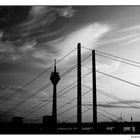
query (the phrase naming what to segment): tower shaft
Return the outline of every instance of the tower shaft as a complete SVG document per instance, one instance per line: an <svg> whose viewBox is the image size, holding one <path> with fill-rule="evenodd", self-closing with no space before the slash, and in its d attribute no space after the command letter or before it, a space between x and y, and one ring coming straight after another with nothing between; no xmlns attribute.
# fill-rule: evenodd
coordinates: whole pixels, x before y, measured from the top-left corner
<svg viewBox="0 0 140 140"><path fill-rule="evenodd" d="M95 127L97 123L97 103L96 90L96 65L95 54L95 50L92 50L92 79L93 93L93 123Z"/></svg>
<svg viewBox="0 0 140 140"><path fill-rule="evenodd" d="M81 130L82 116L82 110L81 101L82 103L81 98L81 94L82 96L81 91L81 45L82 44L78 43L77 50L77 124L78 130Z"/></svg>
<svg viewBox="0 0 140 140"><path fill-rule="evenodd" d="M52 110L52 114L55 125L56 125L57 121L57 85L54 85L53 88L53 101Z"/></svg>

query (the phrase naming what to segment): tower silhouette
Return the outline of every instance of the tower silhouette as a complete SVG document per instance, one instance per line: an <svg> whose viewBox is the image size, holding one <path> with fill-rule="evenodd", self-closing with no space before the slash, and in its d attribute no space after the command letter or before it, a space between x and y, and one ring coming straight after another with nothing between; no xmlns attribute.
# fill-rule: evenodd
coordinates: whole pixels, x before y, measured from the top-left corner
<svg viewBox="0 0 140 140"><path fill-rule="evenodd" d="M52 112L53 122L52 122L55 128L56 128L57 122L57 85L60 79L60 76L58 72L56 72L56 59L55 61L54 68L54 72L51 72L51 74L50 79L53 85L53 99Z"/></svg>
<svg viewBox="0 0 140 140"><path fill-rule="evenodd" d="M81 85L82 87L81 76L81 43L78 43L77 46L77 125L78 131L81 131L82 119L82 89Z"/></svg>

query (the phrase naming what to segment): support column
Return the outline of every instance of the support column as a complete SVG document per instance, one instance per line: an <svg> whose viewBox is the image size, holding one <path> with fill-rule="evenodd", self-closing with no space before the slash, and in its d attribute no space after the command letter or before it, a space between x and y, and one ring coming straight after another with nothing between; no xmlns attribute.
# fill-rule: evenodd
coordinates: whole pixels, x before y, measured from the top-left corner
<svg viewBox="0 0 140 140"><path fill-rule="evenodd" d="M96 127L97 121L97 104L96 89L96 65L95 54L95 50L92 50L92 79L93 93L93 124L94 126L92 127Z"/></svg>
<svg viewBox="0 0 140 140"><path fill-rule="evenodd" d="M82 44L78 43L77 48L77 124L78 130L81 130L82 116L82 111L81 100L82 102L81 93L81 45Z"/></svg>

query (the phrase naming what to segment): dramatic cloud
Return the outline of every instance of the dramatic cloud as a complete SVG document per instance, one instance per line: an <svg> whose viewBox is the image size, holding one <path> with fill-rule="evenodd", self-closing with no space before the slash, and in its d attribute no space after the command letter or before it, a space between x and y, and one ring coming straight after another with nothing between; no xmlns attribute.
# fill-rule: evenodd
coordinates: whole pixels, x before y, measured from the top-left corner
<svg viewBox="0 0 140 140"><path fill-rule="evenodd" d="M54 48L46 44L48 42L59 39L58 35L61 31L63 27L63 24L57 28L54 27L55 22L56 20L56 23L59 18L65 19L73 17L76 12L71 6L61 8L57 7L41 6L32 6L28 14L27 18L20 22L8 28L0 32L0 39L1 37L0 44L0 54L1 54L0 58L1 62L0 63L10 63L23 62L23 61L27 62L31 62L37 66L38 66L42 63L48 63L46 64L51 63L50 60L54 53L57 53Z"/></svg>
<svg viewBox="0 0 140 140"><path fill-rule="evenodd" d="M78 29L70 34L66 36L61 40L53 43L54 42L52 42L48 44L56 48L59 52L59 57L65 56L63 55L67 53L65 52L70 52L72 50L77 47L77 43L79 42L83 45L81 46L92 49L96 47L97 47L96 44L103 35L110 30L110 27L107 25L102 24L98 23L92 23L94 24L86 25L83 27L79 29ZM82 54L89 52L88 50L84 49L82 49Z"/></svg>
<svg viewBox="0 0 140 140"><path fill-rule="evenodd" d="M44 38L44 39L48 39L46 38L50 36L48 35L52 35L52 31L51 27L54 22L55 21L56 21L58 17L68 18L73 16L75 12L76 11L71 8L73 7L58 8L54 7L42 6L33 6L30 11L28 16L27 19L17 25L16 25L5 32L4 31L3 40L9 40L13 42L16 46L19 46L25 42L26 44L26 41L34 41L40 42L40 40L44 37L39 37L45 35ZM56 28L55 30L57 30ZM54 33L56 33L55 31Z"/></svg>

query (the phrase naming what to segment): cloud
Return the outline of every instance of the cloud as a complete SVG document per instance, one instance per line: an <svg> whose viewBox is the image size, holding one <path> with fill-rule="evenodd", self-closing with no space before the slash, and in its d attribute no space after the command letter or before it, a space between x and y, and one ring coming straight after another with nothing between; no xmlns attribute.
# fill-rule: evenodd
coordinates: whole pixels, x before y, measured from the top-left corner
<svg viewBox="0 0 140 140"><path fill-rule="evenodd" d="M135 26L128 27L117 32L127 32L140 29L140 25L139 24L137 25L133 25Z"/></svg>
<svg viewBox="0 0 140 140"><path fill-rule="evenodd" d="M98 106L108 108L129 108L136 109L140 109L140 105L139 107L140 103L140 101L138 100L124 100L125 103L124 103L121 101L112 102L108 102L104 104L98 104Z"/></svg>
<svg viewBox="0 0 140 140"><path fill-rule="evenodd" d="M76 11L70 6L62 8L60 8L52 6L32 6L28 14L27 18L19 23L14 25L14 26L8 28L1 33L0 37L1 37L3 41L10 41L15 45L19 47L25 43L29 41L36 41L38 42L41 37L43 37L47 39L50 36L57 34L59 32L55 32L62 27L60 27L52 31L51 27L54 22L55 21L60 17L65 18L69 18L73 17ZM63 25L62 26L63 28Z"/></svg>
<svg viewBox="0 0 140 140"><path fill-rule="evenodd" d="M138 33L132 33L134 34L126 35L122 36L122 35L118 37L114 37L113 39L109 39L104 41L99 42L99 45L102 44L104 45L113 44L117 42L126 42L127 44L127 40L130 40L134 38L135 40L135 38L140 36L139 35Z"/></svg>
<svg viewBox="0 0 140 140"><path fill-rule="evenodd" d="M119 68L120 64L120 61L111 61L111 63L109 64L100 62L96 62L98 63L97 68L99 70L100 72L100 70L105 72L106 73L111 73L115 71ZM98 75L96 76L102 75L98 73Z"/></svg>
<svg viewBox="0 0 140 140"><path fill-rule="evenodd" d="M30 16L37 18L39 17L37 16L41 16L51 11L55 12L59 15L65 17L71 17L77 12L71 7L73 6L62 7L64 8L60 7L62 8L50 6L33 6L30 11Z"/></svg>
<svg viewBox="0 0 140 140"><path fill-rule="evenodd" d="M130 103L131 104L136 103L140 104L140 101L138 100L125 100L126 103ZM118 102L120 101L116 102L108 102L108 104L122 104L122 102Z"/></svg>
<svg viewBox="0 0 140 140"><path fill-rule="evenodd" d="M6 100L9 101L7 102L11 101L6 99L8 99L11 95L14 95L16 91L17 91L22 87L18 86L15 86L11 85L7 86L5 85L1 85L0 88L0 94L1 92L0 96L0 100ZM15 96L12 97L14 98L11 98L12 102L15 101L21 100L25 97L30 93L31 93L31 91L27 89L23 89L21 93L20 91L20 93L15 95Z"/></svg>
<svg viewBox="0 0 140 140"><path fill-rule="evenodd" d="M123 43L122 45L127 46L125 45L130 45L137 42L138 41L140 41L140 37L136 37L134 38L129 41Z"/></svg>
<svg viewBox="0 0 140 140"><path fill-rule="evenodd" d="M58 12L59 15L65 17L66 18L70 18L74 16L76 12L77 11L73 9L72 6L70 6L68 7L58 9L58 8L53 9L57 12Z"/></svg>
<svg viewBox="0 0 140 140"><path fill-rule="evenodd" d="M130 105L125 104L125 103L119 102L114 102L102 103L98 103L97 105L98 107L109 108L129 108L134 109L140 109L140 107L138 108L139 107L135 105L138 104L140 104L140 101L134 100L125 100L126 103L130 104ZM86 104L84 105L91 106L92 106L92 104Z"/></svg>
<svg viewBox="0 0 140 140"><path fill-rule="evenodd" d="M13 28L9 29L10 30L6 33L4 35L3 39L10 39L11 41L15 41L15 44L17 43L17 45L20 44L16 42L16 41L20 39L24 42L29 39L30 40L34 40L39 41L38 39L42 37L40 36L46 36L46 41L47 39L47 37L52 35L52 32L50 28L52 24L56 21L58 17L68 18L68 17L70 18L74 16L75 11L71 6L69 7L62 8L58 8L51 6L32 6L32 7L26 20L25 20L21 23L17 25ZM53 31L53 34L55 34L58 32Z"/></svg>
<svg viewBox="0 0 140 140"><path fill-rule="evenodd" d="M100 37L101 37L110 30L110 27L107 25L102 24L98 23L92 23L94 24L90 24L83 27L69 34L63 38L64 39L57 42L52 43L54 42L52 42L48 44L54 47L58 50L59 54L58 58L59 57L65 56L64 55L72 50L78 46L76 45L80 42L81 43L83 47L88 47L86 48L94 49L96 47L96 43L99 41ZM82 54L89 52L87 51L89 50L82 49ZM66 59L69 60L69 58Z"/></svg>
<svg viewBox="0 0 140 140"><path fill-rule="evenodd" d="M1 30L0 35L0 40L3 36L3 32Z"/></svg>
<svg viewBox="0 0 140 140"><path fill-rule="evenodd" d="M97 106L105 108L134 108L130 106L117 105L114 105L104 104L98 104Z"/></svg>
<svg viewBox="0 0 140 140"><path fill-rule="evenodd" d="M36 66L40 66L39 62L40 63L47 63L48 66L48 61L50 60L52 55L57 52L55 48L48 46L47 42L55 41L54 42L62 37L58 35L62 30L63 26L63 22L62 20L62 25L55 29L52 29L52 26L56 20L58 20L59 17L64 18L70 18L74 16L76 12L73 8L72 6L63 7L45 6L32 6L28 14L27 18L11 27L9 26L5 32L5 30L0 32L0 59L1 63L5 63L18 62L29 60L29 62L33 61L34 65L36 62ZM60 21L61 22L62 18Z"/></svg>
<svg viewBox="0 0 140 140"><path fill-rule="evenodd" d="M48 10L48 7L44 6L32 6L31 10L30 11L29 16L32 16L36 18L38 16L42 16L43 13L43 15L50 10Z"/></svg>
<svg viewBox="0 0 140 140"><path fill-rule="evenodd" d="M12 42L7 41L5 42L1 42L0 40L0 63L6 62L6 63L10 62L8 63L13 63L17 61L17 62L23 60L28 58L26 57L30 54L28 53L32 53L34 49L34 47L36 43L37 42L27 42L23 45L19 47L15 47Z"/></svg>

